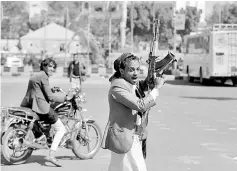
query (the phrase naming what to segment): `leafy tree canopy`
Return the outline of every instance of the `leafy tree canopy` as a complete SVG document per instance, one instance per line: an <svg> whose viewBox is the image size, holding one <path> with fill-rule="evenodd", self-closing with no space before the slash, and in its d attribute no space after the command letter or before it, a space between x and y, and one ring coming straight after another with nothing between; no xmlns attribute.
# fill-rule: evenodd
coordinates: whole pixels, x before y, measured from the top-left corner
<svg viewBox="0 0 237 171"><path fill-rule="evenodd" d="M213 8L213 12L207 20L207 22L209 25L212 24L224 23L225 24L237 24L237 3L235 2L228 2L220 6L220 4L219 3L215 4Z"/></svg>

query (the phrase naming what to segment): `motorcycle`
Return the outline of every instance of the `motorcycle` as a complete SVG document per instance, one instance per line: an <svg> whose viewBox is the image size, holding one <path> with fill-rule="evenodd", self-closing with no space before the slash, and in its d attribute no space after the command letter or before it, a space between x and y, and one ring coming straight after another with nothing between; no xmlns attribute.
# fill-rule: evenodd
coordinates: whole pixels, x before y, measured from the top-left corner
<svg viewBox="0 0 237 171"><path fill-rule="evenodd" d="M2 132L2 137L1 141L2 145L2 156L8 164L21 164L26 162L31 155L34 150L45 149L49 149L51 145L55 132L55 130L48 124L43 121L40 121L38 115L29 108L21 107L8 107L3 109L2 110ZM78 88L73 89L69 89L68 93L64 92L60 87L54 87L54 91L61 92L65 94L73 93L72 99L61 103L55 103L51 105L56 113L63 123L67 130L60 143L58 147L64 148L71 149L76 156L81 159L89 159L94 157L99 150L102 138L101 130L97 123L89 118L84 117L83 113L87 110L82 108L82 104L86 102L85 95L86 94L82 94ZM93 136L91 135L92 131L96 134ZM39 138L39 131L41 132L41 136Z"/></svg>

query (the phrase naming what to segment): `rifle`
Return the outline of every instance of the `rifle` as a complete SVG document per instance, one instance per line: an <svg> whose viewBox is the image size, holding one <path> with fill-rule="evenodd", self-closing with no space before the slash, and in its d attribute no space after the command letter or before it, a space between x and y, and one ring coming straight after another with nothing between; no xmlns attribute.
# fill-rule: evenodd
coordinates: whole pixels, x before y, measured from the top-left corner
<svg viewBox="0 0 237 171"><path fill-rule="evenodd" d="M148 75L146 79L146 80L148 87L148 91L150 91L151 90L153 85L154 85L154 74L156 70L155 68L156 62L155 60L157 59L156 52L158 46L159 34L159 26L160 22L159 20L155 20L153 24L153 39L150 46L150 50L148 60L146 61L149 65L148 70ZM137 130L136 130L139 136L140 141L146 141L147 136L147 132L146 127L148 123L148 119L149 109L148 111L141 113L142 112L138 112L138 114L141 118L141 124L137 126ZM144 91L140 91L140 89L137 89L136 93L137 97L142 98L146 97L145 96L145 92ZM142 145L143 150L143 154L145 157L146 150L144 145Z"/></svg>
<svg viewBox="0 0 237 171"><path fill-rule="evenodd" d="M148 91L149 91L154 87L154 83L155 77L162 77L162 76L166 70L170 67L171 64L176 61L175 56L170 52L161 60L157 62L156 63L156 59L160 56L157 56L158 43L159 39L159 28L160 22L159 20L155 20L153 24L153 39L151 43L149 55L147 62L149 64L148 71L148 75L146 79L148 86ZM141 141L145 141L147 137L147 134L146 127L148 123L148 118L149 110L143 113L138 112L138 116L139 114L141 117L141 124L137 127L137 131L139 135L139 137ZM145 97L145 93L141 91L137 90L136 93L136 95L140 98L141 98ZM143 152L145 151L147 150L143 150Z"/></svg>
<svg viewBox="0 0 237 171"><path fill-rule="evenodd" d="M151 42L149 56L147 61L145 62L147 62L149 66L148 67L148 74L147 79L148 87L150 88L151 85L154 85L154 80L155 66L156 62L155 62L158 57L157 55L157 51L159 39L159 33L160 19L159 21L158 19L153 22L153 40Z"/></svg>
<svg viewBox="0 0 237 171"><path fill-rule="evenodd" d="M176 61L178 61L175 59L175 55L170 52L161 60L157 62L155 61L160 57L158 56L157 55L158 46L159 36L159 30L160 22L159 20L155 20L153 24L153 39L151 43L149 55L147 62L149 64L148 69L148 74L147 78L148 86L150 89L153 84L154 86L154 77L162 77L162 76L167 69Z"/></svg>

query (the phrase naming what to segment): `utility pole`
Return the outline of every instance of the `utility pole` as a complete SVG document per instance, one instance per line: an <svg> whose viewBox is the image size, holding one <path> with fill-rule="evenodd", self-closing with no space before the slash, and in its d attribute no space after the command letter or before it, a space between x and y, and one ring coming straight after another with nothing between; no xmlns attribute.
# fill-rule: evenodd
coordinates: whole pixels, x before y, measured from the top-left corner
<svg viewBox="0 0 237 171"><path fill-rule="evenodd" d="M152 13L153 19L153 25L152 28L153 26L152 30L153 28L153 33L155 33L155 27L156 13L155 1L151 2L153 3L153 9ZM157 56L159 56L158 52L159 50L159 37L161 36L158 36L158 41L157 39L156 46L153 48L155 49L155 53L153 53ZM157 19L159 20L159 18ZM159 22L161 21L157 21ZM158 25L159 27L159 24ZM159 31L159 28L158 29Z"/></svg>
<svg viewBox="0 0 237 171"><path fill-rule="evenodd" d="M218 9L219 13L219 23L220 25L222 21L221 20L221 15L222 11L220 1L219 4L219 11Z"/></svg>
<svg viewBox="0 0 237 171"><path fill-rule="evenodd" d="M47 18L46 16L46 21L43 23L45 23L44 26L44 33L43 46L43 59L45 59L46 53L46 44L45 46L46 40L45 41L46 37L46 32L47 22ZM47 14L46 15L47 17Z"/></svg>
<svg viewBox="0 0 237 171"><path fill-rule="evenodd" d="M131 4L131 22L130 20L131 24L131 41L132 53L134 49L133 38L133 34L134 24L133 17L134 5L135 1L134 4L132 1Z"/></svg>
<svg viewBox="0 0 237 171"><path fill-rule="evenodd" d="M110 58L111 50L111 29L112 25L111 12L109 7L109 48L108 46L109 50L109 56ZM109 66L110 68L111 66L111 61L110 59Z"/></svg>
<svg viewBox="0 0 237 171"><path fill-rule="evenodd" d="M43 45L43 54L42 58L45 59L46 55L46 40L47 42L46 37L47 28L46 30L48 19L48 10L47 10L44 23L44 32Z"/></svg>
<svg viewBox="0 0 237 171"><path fill-rule="evenodd" d="M65 37L65 46L64 44L65 58L64 65L66 68L67 64L67 50L68 52L67 43L67 37L68 23L68 5L67 3L66 10L66 22Z"/></svg>
<svg viewBox="0 0 237 171"><path fill-rule="evenodd" d="M7 35L6 49L9 50L9 41L11 30L11 20L9 20L10 24L9 22L9 33ZM4 16L4 12L3 5L1 2L0 6L1 4L1 22L2 24L2 20L6 18L7 19L9 18L6 16Z"/></svg>
<svg viewBox="0 0 237 171"><path fill-rule="evenodd" d="M176 51L176 27L175 23L176 19L176 1L174 1L173 4L173 9L172 7L173 11L173 21L174 29L174 33L173 42L174 40L173 45L174 43L173 48L173 52L175 55ZM177 66L177 62L174 62L172 68L173 66L173 70L176 71Z"/></svg>
<svg viewBox="0 0 237 171"><path fill-rule="evenodd" d="M109 31L108 35L109 34L108 49L108 66L110 69L111 65L111 61L110 57L111 51L111 34L112 30L111 32L112 28L111 30L112 24L112 19L110 7L110 1L108 1L106 7L106 15L105 19L107 20L108 19L109 24L108 28L109 26Z"/></svg>
<svg viewBox="0 0 237 171"><path fill-rule="evenodd" d="M174 54L176 51L176 28L175 24L176 16L176 1L174 1L173 4L173 9L172 7L173 11L173 20L174 30L173 45L173 50Z"/></svg>
<svg viewBox="0 0 237 171"><path fill-rule="evenodd" d="M90 51L90 3L88 0L88 25L87 38L87 44L88 52L87 50L88 54L88 62L90 59L90 53L89 55Z"/></svg>

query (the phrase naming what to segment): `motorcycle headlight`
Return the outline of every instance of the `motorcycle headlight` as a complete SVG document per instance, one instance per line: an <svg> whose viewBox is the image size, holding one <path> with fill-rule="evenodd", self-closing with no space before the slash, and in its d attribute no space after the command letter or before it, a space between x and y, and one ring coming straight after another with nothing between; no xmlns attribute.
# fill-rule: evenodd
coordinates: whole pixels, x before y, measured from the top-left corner
<svg viewBox="0 0 237 171"><path fill-rule="evenodd" d="M77 107L80 107L81 105L81 99L78 97L75 98L75 99Z"/></svg>
<svg viewBox="0 0 237 171"><path fill-rule="evenodd" d="M86 99L85 99L84 95L77 95L75 98L75 99L77 106L77 107L81 107L82 102L83 103L86 103Z"/></svg>

